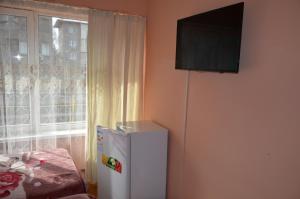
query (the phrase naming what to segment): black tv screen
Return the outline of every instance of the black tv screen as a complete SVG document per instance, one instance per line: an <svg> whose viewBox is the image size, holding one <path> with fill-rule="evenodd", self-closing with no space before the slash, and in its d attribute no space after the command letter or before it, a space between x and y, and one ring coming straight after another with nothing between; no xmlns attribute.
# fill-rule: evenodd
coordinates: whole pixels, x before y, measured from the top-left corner
<svg viewBox="0 0 300 199"><path fill-rule="evenodd" d="M230 72L237 73L239 69L239 64L241 40L243 15L244 3L236 4L214 10L178 20L177 23L177 33L176 56L176 69L178 69L224 72Z"/></svg>

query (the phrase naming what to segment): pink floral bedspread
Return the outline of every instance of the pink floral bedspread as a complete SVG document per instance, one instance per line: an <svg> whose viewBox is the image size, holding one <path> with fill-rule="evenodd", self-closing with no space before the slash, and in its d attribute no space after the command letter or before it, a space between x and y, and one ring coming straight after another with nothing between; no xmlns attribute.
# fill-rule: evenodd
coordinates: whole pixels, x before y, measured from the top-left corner
<svg viewBox="0 0 300 199"><path fill-rule="evenodd" d="M65 149L55 149L55 150L32 153L28 161L24 162L27 169L32 170L31 174L23 174L21 173L8 171L4 172L0 172L0 198L25 199L52 199L75 194L86 193L84 184L79 174L71 157Z"/></svg>

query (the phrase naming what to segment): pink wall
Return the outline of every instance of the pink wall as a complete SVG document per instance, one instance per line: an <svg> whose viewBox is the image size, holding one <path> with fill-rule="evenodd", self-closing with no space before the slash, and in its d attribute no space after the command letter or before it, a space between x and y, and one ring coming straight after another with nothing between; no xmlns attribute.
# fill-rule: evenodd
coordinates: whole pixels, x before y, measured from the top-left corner
<svg viewBox="0 0 300 199"><path fill-rule="evenodd" d="M148 5L148 38L145 101L146 118L151 119L170 129L168 184L168 198L173 199L270 199L300 199L300 193L300 94L299 90L300 80L300 0L245 0L244 24L240 70L239 74L225 74L198 72L191 72L188 105L188 113L186 137L185 165L182 164L183 156L185 96L186 71L178 71L174 69L176 31L176 19L238 2L237 0L149 0Z"/></svg>
<svg viewBox="0 0 300 199"><path fill-rule="evenodd" d="M145 16L147 13L147 0L39 0L37 1L42 1L54 3L60 3L68 5L76 6L93 8L97 9L106 10L116 11L126 13L141 15Z"/></svg>

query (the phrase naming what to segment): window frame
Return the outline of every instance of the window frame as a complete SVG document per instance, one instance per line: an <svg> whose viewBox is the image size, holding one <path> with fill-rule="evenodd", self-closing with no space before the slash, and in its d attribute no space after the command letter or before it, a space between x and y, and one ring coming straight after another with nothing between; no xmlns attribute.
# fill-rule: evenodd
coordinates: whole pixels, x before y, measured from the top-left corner
<svg viewBox="0 0 300 199"><path fill-rule="evenodd" d="M76 14L68 12L62 12L49 9L39 8L32 8L25 6L14 6L12 7L8 5L0 3L0 14L7 15L27 17L27 36L28 64L29 70L35 67L39 70L39 41L38 24L39 16L54 17L66 19L76 20L88 23L88 16L84 14ZM31 124L20 124L12 125L16 127L26 125L32 125L32 130L35 132L39 132L43 128L47 128L47 124L41 124L40 119L40 96L39 85L38 81L34 81L34 86L29 90L31 96L30 103L30 120ZM83 129L77 129L71 130L57 131L58 133L51 132L41 135L30 136L26 136L26 138L35 137L44 137L46 138L50 136L64 137L69 135L76 136L84 136L87 132L87 128ZM86 121L72 122L65 122L69 125L76 125L80 123L83 124L87 124L87 110L86 111ZM6 135L6 138L0 138L0 141L4 140L3 141L15 139L24 139L24 137L18 137L8 138ZM58 125L63 125L60 123L54 123Z"/></svg>
<svg viewBox="0 0 300 199"><path fill-rule="evenodd" d="M34 34L34 17L33 12L26 10L17 9L11 8L1 7L0 14L5 15L15 16L22 17L26 17L27 38L27 50L28 58L27 63L28 67L32 67L35 63L34 39L35 35ZM7 126L13 126L18 127L22 126L31 125L34 132L35 128L32 121L33 120L32 115L32 111L33 103L31 99L30 100L29 106L30 114L30 122L29 124L25 124L9 125ZM32 91L30 88L29 92L31 97ZM3 128L5 128L4 125Z"/></svg>

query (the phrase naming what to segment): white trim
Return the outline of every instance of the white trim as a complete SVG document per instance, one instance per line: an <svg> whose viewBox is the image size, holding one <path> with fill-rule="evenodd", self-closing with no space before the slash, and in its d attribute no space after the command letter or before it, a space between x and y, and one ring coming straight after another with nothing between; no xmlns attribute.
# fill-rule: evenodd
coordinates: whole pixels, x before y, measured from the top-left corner
<svg viewBox="0 0 300 199"><path fill-rule="evenodd" d="M74 6L58 3L49 2L45 2L29 0L0 0L0 7L4 7L11 8L27 10L39 12L46 13L50 12L50 15L54 14L63 18L69 18L69 17L73 18L77 20L81 20L88 21L88 18L89 12L97 11L105 12L109 12L115 15L125 15L138 17L145 18L146 20L146 16L132 13L130 13L118 10L111 10L97 9L90 7L84 6L86 7L80 6Z"/></svg>
<svg viewBox="0 0 300 199"><path fill-rule="evenodd" d="M40 103L39 84L35 79L33 87L31 90L31 91L33 98L31 101L32 101L32 109L31 109L33 112L32 120L33 130L35 132L39 132L40 130ZM33 57L34 59L34 63L33 68L39 68L39 53L38 34L38 20L36 12L33 12L34 28L33 26L34 36L34 48L35 52Z"/></svg>
<svg viewBox="0 0 300 199"><path fill-rule="evenodd" d="M8 8L12 8L16 9L27 10L45 14L47 16L55 16L63 18L71 18L73 19L87 21L88 19L88 10L90 9L70 6L54 3L38 2L30 0L12 0L14 1L8 0L0 0L0 6Z"/></svg>
<svg viewBox="0 0 300 199"><path fill-rule="evenodd" d="M6 6L0 3L1 12L4 11L3 14L19 16L26 16L26 13L29 13L34 12L34 14L45 16L51 16L60 18L65 19L71 19L85 23L88 21L88 15L81 15L72 13L64 12L59 12L54 10L38 9L33 8L29 8Z"/></svg>
<svg viewBox="0 0 300 199"><path fill-rule="evenodd" d="M59 138L67 137L72 136L72 137L79 136L86 136L87 129L81 129L77 130L72 130L58 131L54 131L48 132L44 134L35 135L25 136L21 136L5 138L0 138L0 143L5 142L25 141L28 141L28 139L33 139L31 138L37 139L35 138L44 139L48 139L52 137Z"/></svg>
<svg viewBox="0 0 300 199"><path fill-rule="evenodd" d="M23 10L14 8L1 7L0 11L0 14L7 15L22 16L27 17L27 16L32 14L32 12L27 10L21 9ZM0 5L1 6L1 2Z"/></svg>
<svg viewBox="0 0 300 199"><path fill-rule="evenodd" d="M40 15L45 16L54 17L66 19L70 19L78 21L85 23L88 21L88 15L83 15L77 14L66 12L61 12L53 10L41 9L33 9L33 10L37 15L42 16Z"/></svg>

